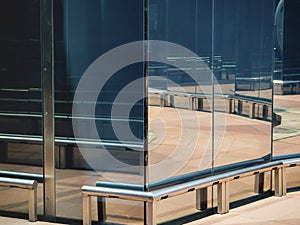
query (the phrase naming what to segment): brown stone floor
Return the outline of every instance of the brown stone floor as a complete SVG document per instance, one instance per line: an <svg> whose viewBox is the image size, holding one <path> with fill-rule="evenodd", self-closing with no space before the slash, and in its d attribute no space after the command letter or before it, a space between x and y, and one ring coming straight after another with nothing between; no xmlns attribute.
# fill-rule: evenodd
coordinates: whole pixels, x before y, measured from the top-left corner
<svg viewBox="0 0 300 225"><path fill-rule="evenodd" d="M189 223L184 224L187 225L299 225L300 217L300 192L292 192L294 193L289 193L285 196L281 197L272 197L265 199L252 203L233 209L231 209L229 213L222 215L217 214L203 218L199 220ZM0 223L4 225L53 225L56 223L51 223L38 221L34 223L28 221L23 219L10 218L6 217L0 217Z"/></svg>
<svg viewBox="0 0 300 225"><path fill-rule="evenodd" d="M233 209L229 213L222 215L216 214L191 223L187 223L186 225L300 225L300 192L295 192L293 193L289 193L283 197L272 197L249 204Z"/></svg>

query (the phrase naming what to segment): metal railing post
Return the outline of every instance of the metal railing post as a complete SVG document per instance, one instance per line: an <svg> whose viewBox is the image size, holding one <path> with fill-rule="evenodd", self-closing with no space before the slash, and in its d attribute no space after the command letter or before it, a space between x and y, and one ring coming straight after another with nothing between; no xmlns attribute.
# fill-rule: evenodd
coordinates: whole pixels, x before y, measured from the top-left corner
<svg viewBox="0 0 300 225"><path fill-rule="evenodd" d="M156 211L157 206L156 201L152 201L150 202L146 202L146 225L155 225L157 224Z"/></svg>
<svg viewBox="0 0 300 225"><path fill-rule="evenodd" d="M285 172L286 168L282 167L281 168L277 168L275 171L275 196L282 197L280 196L286 195L286 174Z"/></svg>
<svg viewBox="0 0 300 225"><path fill-rule="evenodd" d="M91 197L88 195L83 195L83 199L82 197L83 203L83 225L91 225Z"/></svg>
<svg viewBox="0 0 300 225"><path fill-rule="evenodd" d="M35 181L33 187L33 189L29 189L28 191L29 199L29 221L34 222L37 220L37 181Z"/></svg>
<svg viewBox="0 0 300 225"><path fill-rule="evenodd" d="M229 182L225 181L223 182L218 184L217 189L218 187L218 207L217 211L219 214L223 214L229 212Z"/></svg>
<svg viewBox="0 0 300 225"><path fill-rule="evenodd" d="M264 192L264 173L261 173L253 175L255 176L254 189L254 193L258 193L259 194Z"/></svg>
<svg viewBox="0 0 300 225"><path fill-rule="evenodd" d="M196 209L199 210L203 210L207 209L207 186L206 188L202 188L198 190L196 190Z"/></svg>

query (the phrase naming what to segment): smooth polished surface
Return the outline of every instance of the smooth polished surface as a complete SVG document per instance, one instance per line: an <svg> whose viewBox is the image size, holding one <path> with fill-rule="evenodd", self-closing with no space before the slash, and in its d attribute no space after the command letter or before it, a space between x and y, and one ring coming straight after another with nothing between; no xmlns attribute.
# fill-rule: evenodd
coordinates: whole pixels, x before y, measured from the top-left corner
<svg viewBox="0 0 300 225"><path fill-rule="evenodd" d="M220 214L216 214L191 223L187 223L186 225L226 225L248 225L252 224L261 225L298 225L300 220L300 216L299 212L300 208L300 192L289 193L283 197L272 197L259 201L240 207L233 209L229 213L221 215Z"/></svg>
<svg viewBox="0 0 300 225"><path fill-rule="evenodd" d="M283 197L272 197L249 204L233 209L229 213L221 215L217 214L186 224L187 225L239 225L241 224L246 225L250 225L254 224L259 225L298 225L300 220L300 216L299 212L300 208L300 191L289 193ZM7 225L32 225L32 223L27 220L12 218L0 217L0 223ZM56 223L52 223L37 221L33 225L53 225ZM266 216L270 214L271 212L272 216Z"/></svg>
<svg viewBox="0 0 300 225"><path fill-rule="evenodd" d="M58 169L59 176L57 182L58 186L58 208L57 213L59 217L65 216L67 218L82 219L82 211L81 188L83 184L94 185L101 177L96 172L90 171L66 169L64 170ZM224 149L217 158L221 161L230 162L232 157L236 157L238 159L240 155L249 155L250 159L252 155L256 155L258 150L250 147L261 137L256 137L254 132L245 133L240 131L240 126L245 120L253 123L253 131L263 121L259 121L234 115L228 115L228 119L227 126L236 125L236 128L232 130L239 144L231 145L228 143L222 143L229 147ZM158 221L159 222L193 213L195 199L193 193L190 195L172 199L165 202L157 207ZM108 208L109 215L109 219L114 221L121 216L126 225L130 219L130 224L141 224L142 211L140 205L129 204L114 200L110 203L110 208ZM7 199L3 197L0 202L1 210L26 213L28 209L27 205L23 205L22 202L27 201L27 197L18 196L24 192L12 192L12 189L3 189L0 196L14 196L14 198ZM39 146L26 146L18 144L9 144L11 150L9 157L10 160L18 160L29 159L34 162L40 162L39 153L41 150ZM248 197L253 195L253 177L236 180L230 187L230 196L231 202ZM292 153L297 153L299 149L300 136L292 136L277 140L275 142L276 153L280 152L281 154ZM4 170L42 174L42 167L17 165L10 163L4 163L0 165L0 169ZM284 107L297 107L300 99L297 94L292 96L275 96L276 102ZM299 167L289 168L287 172L287 188L300 186L299 179L294 179L299 177ZM38 198L38 212L40 216L43 210L42 197L42 185L39 185ZM195 156L187 167L182 169L187 172L191 166L192 170L196 165ZM253 143L246 143L242 144L238 141L243 138L252 140ZM160 152L156 157L163 157L169 152ZM203 118L201 127L205 127L205 122L210 123ZM96 212L92 212L92 218L96 221ZM291 125L294 122L288 117L283 118L288 119ZM208 201L208 208L212 207L211 201ZM264 183L269 186L268 177ZM109 176L118 176L113 173L109 173ZM205 111L201 114L205 117ZM240 123L235 122L239 119ZM96 202L91 203L95 206ZM247 131L251 131L248 127ZM242 147L243 151L239 151ZM208 190L210 194L211 190Z"/></svg>
<svg viewBox="0 0 300 225"><path fill-rule="evenodd" d="M42 0L41 3L41 49L42 57L41 61L42 67L41 71L42 83L42 89L43 127L43 153L44 175L45 179L44 184L44 203L45 201L44 210L45 216L49 218L55 218L56 214L56 189L55 156L55 121L54 114L55 116L54 103L54 57L53 40L54 36L53 19L53 0Z"/></svg>

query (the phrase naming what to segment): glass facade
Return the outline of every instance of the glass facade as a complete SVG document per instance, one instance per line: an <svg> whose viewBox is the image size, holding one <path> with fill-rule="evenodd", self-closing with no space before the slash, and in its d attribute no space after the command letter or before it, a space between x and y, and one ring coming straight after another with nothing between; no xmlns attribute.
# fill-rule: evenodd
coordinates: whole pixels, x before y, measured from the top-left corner
<svg viewBox="0 0 300 225"><path fill-rule="evenodd" d="M40 19L40 5L39 1L22 1L14 0L0 2L1 13L0 20L1 27L0 36L0 69L0 108L1 158L1 171L32 173L42 175L43 171L42 125L42 101L41 72ZM12 196L8 198L1 197L1 210L5 210L9 212L23 213L27 212L26 204L22 207L22 202L27 202L27 190L16 191L11 188L1 188L1 196ZM38 190L38 213L43 215L43 184L40 184Z"/></svg>
<svg viewBox="0 0 300 225"><path fill-rule="evenodd" d="M61 0L12 0L0 2L0 50L0 171L36 174L44 178L39 184L38 195L38 214L48 220L69 219L76 222L82 220L82 208L81 189L82 185L98 186L101 181L143 191L150 191L177 184L186 180L193 180L268 162L280 158L299 157L298 143L299 125L298 110L300 103L296 99L300 91L298 34L294 24L298 25L297 10L300 6L297 0ZM193 218L214 213L217 206L217 185L208 187L159 202L157 220L163 224L181 224L184 218ZM248 177L231 182L230 197L231 206L239 205L241 200L256 199L272 195L275 186L271 171L254 178ZM113 223L126 224L143 224L147 213L143 203L113 199L106 199L106 220ZM0 202L0 211L26 214L27 207L19 204L27 199L20 194ZM99 209L92 212L92 220L101 222L101 198L92 202L93 208ZM300 172L295 169L288 174L289 186L299 186L299 182L291 179ZM11 195L15 190L10 188L0 189L3 195ZM258 181L260 190L252 191ZM201 203L197 202L195 196L201 196Z"/></svg>

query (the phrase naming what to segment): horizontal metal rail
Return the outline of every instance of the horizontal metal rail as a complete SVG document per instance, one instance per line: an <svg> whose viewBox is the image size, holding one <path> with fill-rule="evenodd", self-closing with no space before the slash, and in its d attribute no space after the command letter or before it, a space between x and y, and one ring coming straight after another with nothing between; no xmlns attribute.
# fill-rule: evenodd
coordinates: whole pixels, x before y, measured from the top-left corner
<svg viewBox="0 0 300 225"><path fill-rule="evenodd" d="M143 148L143 144L128 142L121 142L123 143L105 141L94 140L84 139L79 139L64 137L56 137L55 139L55 143L60 144L67 144L88 145L100 146L109 147L123 147L137 149L141 149ZM29 135L11 134L13 135L8 134L0 133L0 140L15 141L23 141L41 143L43 142L42 136L34 135Z"/></svg>
<svg viewBox="0 0 300 225"><path fill-rule="evenodd" d="M122 188L112 187L107 187L107 183L103 183L105 187L84 186L82 187L83 201L83 225L91 225L91 197L96 196L104 198L116 198L137 201L142 201L147 203L147 211L146 220L148 225L156 225L156 202L182 194L194 191L198 191L202 188L208 187L213 185L217 185L218 191L218 213L227 213L229 210L229 182L243 177L254 176L270 171L275 171L275 196L281 196L286 194L286 188L285 169L289 167L300 166L300 158L295 158L293 159L288 159L269 162L262 164L219 174L191 181L189 181L179 184L173 185L152 191L143 191L136 189L136 185L134 185L134 190L130 189L124 185L121 185Z"/></svg>
<svg viewBox="0 0 300 225"><path fill-rule="evenodd" d="M171 197L172 197L202 188L230 181L249 176L254 175L268 171L272 170L276 170L281 164L281 162L272 162L257 166L236 170L236 171L227 172L222 174L215 175L197 180L184 183L165 188L159 190L153 191L154 197L157 200L165 199Z"/></svg>
<svg viewBox="0 0 300 225"><path fill-rule="evenodd" d="M140 201L145 201L150 202L155 200L155 195L151 192L147 192L135 190L122 189L101 187L89 186L83 186L82 189L83 196L95 196L113 198L117 198L129 200Z"/></svg>
<svg viewBox="0 0 300 225"><path fill-rule="evenodd" d="M73 167L74 163L74 153L72 148L76 147L76 146L80 147L89 148L94 151L96 149L108 149L114 151L121 151L125 150L130 152L136 154L140 153L143 148L143 143L126 141L122 142L115 141L111 140L83 139L77 139L69 137L59 137L55 136L56 154L56 168L63 169ZM0 157L1 162L6 162L8 159L8 147L7 143L20 143L35 144L40 145L44 142L42 136L38 135L32 135L12 134L0 133L0 140L3 144L1 151L2 157ZM142 163L142 158L141 156L138 163Z"/></svg>
<svg viewBox="0 0 300 225"><path fill-rule="evenodd" d="M55 114L55 119L60 119L69 120L73 119L80 120L88 120L103 121L107 121L126 122L132 122L141 123L145 122L141 119L127 118L109 117L97 117L85 116L67 115L57 114L56 116ZM3 117L20 117L40 119L42 118L42 115L37 113L33 113L19 112L20 113L12 112L0 112L0 116Z"/></svg>
<svg viewBox="0 0 300 225"><path fill-rule="evenodd" d="M29 194L29 221L31 221L33 222L37 220L37 188L38 184L36 180L32 180L20 179L14 178L0 177L0 186L8 187L12 188L16 188L27 189Z"/></svg>
<svg viewBox="0 0 300 225"><path fill-rule="evenodd" d="M0 177L0 186L11 187L13 187L25 189L34 189L35 185L37 185L37 181L33 180L29 180L14 178Z"/></svg>
<svg viewBox="0 0 300 225"><path fill-rule="evenodd" d="M149 201L148 194L142 199L144 195L139 193L152 193L151 195L155 201L157 201L192 191L197 190L201 188L211 186L216 184L249 176L254 175L268 171L278 169L278 166L281 166L281 162L271 162L265 164L242 169L221 174L215 175L200 179L166 187L150 192L145 192L138 190L130 190L123 184L123 188L119 188L113 187L114 188L106 187L82 186L83 194L92 195L94 196L114 198L125 198L131 200ZM136 199L136 195L140 196L139 199Z"/></svg>
<svg viewBox="0 0 300 225"><path fill-rule="evenodd" d="M229 114L235 113L239 115L249 116L249 118L254 119L258 118L263 119L267 121L271 121L272 117L271 102L266 99L261 98L249 97L244 96L235 94L237 95L213 95L216 97L223 99L225 102L224 111ZM149 89L149 96L159 96L159 103L155 103L152 105L158 105L161 107L174 107L175 102L174 97L183 97L187 99L187 104L186 108L190 110L203 111L211 111L211 107L208 100L212 98L212 95L205 95L200 93L182 92L154 89Z"/></svg>
<svg viewBox="0 0 300 225"><path fill-rule="evenodd" d="M42 174L36 174L28 173L18 172L8 171L0 170L0 177L13 178L25 180L35 180L40 183L43 183L44 179Z"/></svg>
<svg viewBox="0 0 300 225"><path fill-rule="evenodd" d="M55 159L56 161L56 168L61 169L72 168L74 165L74 153L73 149L77 146L80 147L89 148L93 151L96 149L100 150L103 149L107 149L113 151L121 151L125 150L134 154L139 154L143 148L143 143L125 141L121 142L111 140L82 139L84 138L78 139L66 137L57 137L56 135L55 140L56 149L55 147L56 155ZM8 143L24 143L31 144L42 145L43 141L42 136L38 135L30 135L14 134L10 134L0 133L0 141L3 145L1 151L2 156L0 160L2 162L7 162L8 158ZM139 157L139 163L142 163L142 157ZM0 174L1 177L1 171Z"/></svg>

